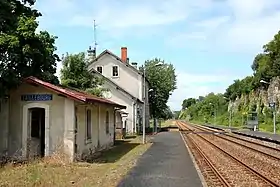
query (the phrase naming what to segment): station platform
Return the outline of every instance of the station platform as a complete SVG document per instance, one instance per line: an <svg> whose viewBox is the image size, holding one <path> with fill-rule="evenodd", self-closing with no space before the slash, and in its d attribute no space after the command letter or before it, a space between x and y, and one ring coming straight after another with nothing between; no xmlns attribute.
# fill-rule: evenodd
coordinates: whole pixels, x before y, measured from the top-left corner
<svg viewBox="0 0 280 187"><path fill-rule="evenodd" d="M153 140L152 139L153 144L149 150L138 160L137 164L120 183L117 187L146 187L150 186L155 187L181 187L185 186L198 187L202 187L203 180L200 173L199 175L190 155L181 137L180 132L163 132L156 134Z"/></svg>
<svg viewBox="0 0 280 187"><path fill-rule="evenodd" d="M280 134L275 134L266 132L258 131L251 131L246 129L242 129L233 127L220 126L216 125L215 126L210 124L206 124L204 125L211 128L220 129L230 129L232 133L241 135L246 136L253 138L261 139L262 140L271 142L275 143L280 144Z"/></svg>
<svg viewBox="0 0 280 187"><path fill-rule="evenodd" d="M275 134L266 132L257 131L241 130L236 131L238 130L232 132L234 133L247 136L254 138L256 138L271 142L275 143L280 144L280 136L279 134Z"/></svg>

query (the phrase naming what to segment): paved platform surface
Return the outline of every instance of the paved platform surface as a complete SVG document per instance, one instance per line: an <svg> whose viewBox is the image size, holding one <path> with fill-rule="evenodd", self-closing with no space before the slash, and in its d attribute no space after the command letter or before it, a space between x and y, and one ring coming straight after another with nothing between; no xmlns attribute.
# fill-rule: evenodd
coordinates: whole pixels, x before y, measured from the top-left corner
<svg viewBox="0 0 280 187"><path fill-rule="evenodd" d="M234 131L242 134L249 135L255 137L259 137L265 139L274 140L280 143L280 135L278 134L274 134L265 132L255 131L244 130L240 130L238 131Z"/></svg>
<svg viewBox="0 0 280 187"><path fill-rule="evenodd" d="M280 135L278 134L274 134L265 132L257 131L252 131L245 129L240 129L233 127L220 126L216 126L208 124L204 125L212 128L223 129L231 129L233 133L234 132L235 132L241 135L243 134L244 135L249 135L251 137L262 138L260 139L267 140L272 140L276 141L280 143Z"/></svg>
<svg viewBox="0 0 280 187"><path fill-rule="evenodd" d="M223 129L237 130L240 130L238 128L234 127L221 126L217 125L205 124L204 126L210 127L210 128Z"/></svg>
<svg viewBox="0 0 280 187"><path fill-rule="evenodd" d="M181 137L179 132L164 132L157 134L153 140L153 144L149 150L140 158L137 164L120 183L117 187L202 187L201 181L189 154Z"/></svg>

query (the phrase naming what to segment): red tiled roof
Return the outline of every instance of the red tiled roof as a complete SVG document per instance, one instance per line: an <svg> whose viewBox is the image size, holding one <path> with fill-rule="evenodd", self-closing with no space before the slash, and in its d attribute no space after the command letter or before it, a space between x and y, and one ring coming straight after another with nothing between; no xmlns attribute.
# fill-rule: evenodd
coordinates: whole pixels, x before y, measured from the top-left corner
<svg viewBox="0 0 280 187"><path fill-rule="evenodd" d="M35 84L43 87L50 90L68 97L82 102L89 103L95 102L107 104L112 105L119 108L124 109L126 109L126 106L121 105L106 99L95 96L84 92L76 91L71 89L65 88L60 87L47 82L41 80L35 77L31 76L26 78L25 77L25 82Z"/></svg>

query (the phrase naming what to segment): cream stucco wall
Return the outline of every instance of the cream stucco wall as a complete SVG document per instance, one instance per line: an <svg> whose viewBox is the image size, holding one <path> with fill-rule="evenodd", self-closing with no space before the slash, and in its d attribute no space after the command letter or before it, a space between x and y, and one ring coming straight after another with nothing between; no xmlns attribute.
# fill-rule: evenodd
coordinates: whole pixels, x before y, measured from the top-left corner
<svg viewBox="0 0 280 187"><path fill-rule="evenodd" d="M28 108L33 107L41 107L46 109L46 132L45 142L49 145L45 145L47 151L46 155L50 155L61 148L69 155L71 160L76 156L74 152L75 144L76 142L78 148L77 153L80 154L91 148L94 150L99 144L99 148L105 148L113 144L114 139L114 107L110 105L96 104L84 104L65 97L39 86L34 86L27 84L22 84L17 90L11 91L10 98L7 102L1 101L0 120L1 118L0 129L0 153L8 152L8 156L20 158L22 155L26 155L26 146L27 140L25 141L30 134L30 126L28 126ZM21 101L21 94L52 94L53 98L52 101ZM92 112L92 137L91 141L85 141L86 129L86 110L88 107ZM106 111L109 111L109 132L107 135L105 124ZM77 116L77 133L75 133L75 124L76 120L75 116Z"/></svg>
<svg viewBox="0 0 280 187"><path fill-rule="evenodd" d="M126 63L121 63L116 59L110 55L106 54L100 58L89 66L89 69L94 69L96 70L98 66L102 66L103 68L103 72L102 74L106 77L110 79L118 85L123 88L129 91L133 96L142 100L142 76L136 71L126 66ZM117 65L119 70L119 76L117 77L113 77L112 74L112 67L114 66Z"/></svg>
<svg viewBox="0 0 280 187"><path fill-rule="evenodd" d="M144 86L143 82L144 82L143 76L136 71L129 67L127 67L127 64L119 61L111 55L107 54L105 54L100 58L89 66L89 69L93 69L97 70L97 66L101 66L103 70L102 74L114 82L118 85L126 90L135 97L142 101L143 101L143 92ZM135 108L133 108L132 103L127 101L125 102L127 103L121 103L126 106L127 106L127 110L126 110L129 114L127 121L128 132L136 132L132 130L135 129L136 121L136 119ZM146 91L145 93L147 97L145 97L146 107L145 106L146 112L145 111L146 120L146 126L149 126L150 111L149 110L149 103L148 96L149 86L147 81L145 81ZM112 66L113 66L116 65L119 67L119 76L117 77L113 77L112 74ZM118 98L114 97L113 99L113 96L110 100L117 102L118 102ZM140 104L138 105L142 108L141 111L143 110L143 106L144 105ZM118 90L114 90L111 92L121 92ZM142 118L142 113L141 115L141 120ZM112 94L115 95L117 94Z"/></svg>
<svg viewBox="0 0 280 187"><path fill-rule="evenodd" d="M81 156L83 154L87 154L91 152L92 151L93 152L98 149L103 149L108 147L112 145L114 140L114 109L112 106L108 105L97 104L93 105L86 105L78 103L76 103L77 111L77 120L78 124L77 133L77 156ZM87 108L91 110L91 120L92 130L91 132L92 136L91 140L86 140L86 112ZM106 127L105 123L106 119L106 111L110 112L109 113L109 132L107 135L106 131Z"/></svg>
<svg viewBox="0 0 280 187"><path fill-rule="evenodd" d="M23 106L32 103L36 105L36 103L40 104L43 103L49 106L49 131L50 135L49 140L49 150L50 154L54 152L57 148L62 146L64 137L64 110L65 98L60 96L41 87L33 86L27 84L23 84L16 90L11 92L9 102L10 106L9 113L9 128L8 147L8 151L10 156L17 156L21 155L23 146L27 142L22 142L23 136ZM39 101L37 102L21 101L21 95L24 94L40 94L38 93L45 94L53 94L53 101Z"/></svg>
<svg viewBox="0 0 280 187"><path fill-rule="evenodd" d="M124 111L128 113L127 117L125 117L124 116L123 121L127 120L127 132L132 133L132 132L136 132L136 121L135 117L136 113L134 112L135 108L134 106L135 100L131 98L132 97L127 94L126 94L120 90L116 90L116 86L115 86L108 82L103 83L103 87L109 89L111 93L111 97L109 98L108 99L114 102L118 103L127 107Z"/></svg>

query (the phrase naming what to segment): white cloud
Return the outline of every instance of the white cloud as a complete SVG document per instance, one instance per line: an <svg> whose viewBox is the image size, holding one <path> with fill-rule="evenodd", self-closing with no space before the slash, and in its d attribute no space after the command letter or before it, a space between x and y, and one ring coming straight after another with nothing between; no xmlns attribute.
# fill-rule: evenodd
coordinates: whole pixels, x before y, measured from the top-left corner
<svg viewBox="0 0 280 187"><path fill-rule="evenodd" d="M207 31L211 30L215 30L220 26L225 23L226 23L230 20L230 16L222 16L218 17L215 17L204 20L195 24L197 26L202 28L203 29L207 29Z"/></svg>
<svg viewBox="0 0 280 187"><path fill-rule="evenodd" d="M241 51L256 52L261 50L263 45L272 40L274 35L277 33L280 28L278 24L276 24L280 22L280 12L279 12L274 13L274 14L257 19L245 21L241 21L237 22L230 27L222 36L221 34L221 41L226 41L225 40L230 44L232 49L235 51Z"/></svg>
<svg viewBox="0 0 280 187"><path fill-rule="evenodd" d="M160 8L151 7L142 5L136 6L126 7L123 9L104 9L103 8L101 13L100 11L95 15L76 15L71 19L70 25L92 26L92 20L96 19L104 29L117 28L122 29L130 27L140 26L155 26L168 24L182 20L186 19L187 13L180 12L176 12L171 9L167 9L163 11L160 11Z"/></svg>
<svg viewBox="0 0 280 187"><path fill-rule="evenodd" d="M260 16L265 14L269 14L269 10L280 4L279 0L245 0L247 1L241 0L228 0L228 4L233 11L235 17L240 20L248 20L254 19Z"/></svg>
<svg viewBox="0 0 280 187"><path fill-rule="evenodd" d="M92 27L93 21L95 19L103 29L124 29L137 26L138 27L155 26L171 24L176 22L185 20L188 16L190 14L208 9L214 5L213 0L199 0L195 1L187 0L156 0L152 1L148 0L138 1L119 1L109 0L105 1L97 0L95 1L85 0L81 2L73 0L62 0L58 1L52 0L43 0L36 3L36 7L42 12L44 17L43 22L50 26L63 25Z"/></svg>
<svg viewBox="0 0 280 187"><path fill-rule="evenodd" d="M271 40L280 28L278 23L280 22L280 0L227 0L222 5L220 4L216 7L212 7L212 11L217 9L218 6L221 13L214 17L206 18L202 18L198 21L189 24L193 26L191 30L180 31L180 33L174 33L174 37L170 38L167 44L175 44L174 41L180 41L183 43L188 44L189 39L194 40L194 38L185 37L195 32L199 33L207 39L207 43L200 43L203 47L207 46L209 50L219 48L221 52L226 51L241 53L249 53L251 54L259 52L264 44ZM197 38L197 42L201 42L201 38Z"/></svg>
<svg viewBox="0 0 280 187"><path fill-rule="evenodd" d="M187 3L182 0L169 0L150 2L151 1L129 2L106 1L106 3L100 0L94 2L87 0L80 2L72 0L63 0L59 1L49 0L51 1L43 0L38 2L36 6L44 15L44 21L48 24L56 25L60 24L64 25L81 26L92 27L93 19L97 20L104 29L119 28L125 28L137 26L151 26L164 25L183 20L187 17L188 13L187 7Z"/></svg>

